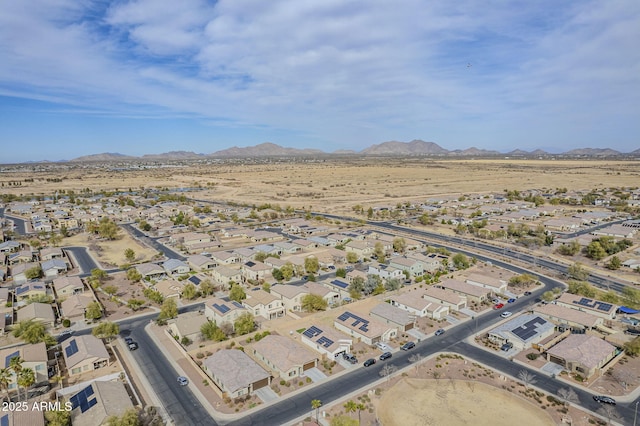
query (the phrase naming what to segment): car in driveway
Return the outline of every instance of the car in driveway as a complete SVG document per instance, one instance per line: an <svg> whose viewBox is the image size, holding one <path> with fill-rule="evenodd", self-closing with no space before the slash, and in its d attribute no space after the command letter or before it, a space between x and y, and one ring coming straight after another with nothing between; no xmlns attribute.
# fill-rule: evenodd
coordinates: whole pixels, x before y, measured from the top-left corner
<svg viewBox="0 0 640 426"><path fill-rule="evenodd" d="M501 347L501 351L508 351L513 348L513 343L509 342L505 342Z"/></svg>
<svg viewBox="0 0 640 426"><path fill-rule="evenodd" d="M392 357L392 353L390 352L384 352L384 353L380 355L379 359L382 361L388 359Z"/></svg>
<svg viewBox="0 0 640 426"><path fill-rule="evenodd" d="M511 298L507 300L507 303L512 303L516 302L516 299L515 298Z"/></svg>
<svg viewBox="0 0 640 426"><path fill-rule="evenodd" d="M607 396L598 395L594 395L593 398L596 402L613 405L616 405L616 401L612 398Z"/></svg>
<svg viewBox="0 0 640 426"><path fill-rule="evenodd" d="M410 341L401 346L401 350L407 351L415 347L415 342Z"/></svg>
<svg viewBox="0 0 640 426"><path fill-rule="evenodd" d="M506 311L502 313L499 315L503 318L510 318L508 317L512 316L512 312L508 311Z"/></svg>
<svg viewBox="0 0 640 426"><path fill-rule="evenodd" d="M498 303L493 306L493 309L497 310L503 308L504 306L504 304L502 303Z"/></svg>
<svg viewBox="0 0 640 426"><path fill-rule="evenodd" d="M435 332L435 336L439 336L445 333L445 329L441 328L439 329Z"/></svg>
<svg viewBox="0 0 640 426"><path fill-rule="evenodd" d="M388 345L382 342L377 342L375 345L376 347L382 351L387 351L391 348Z"/></svg>
<svg viewBox="0 0 640 426"><path fill-rule="evenodd" d="M125 337L124 339L126 344L128 345L132 343L134 343L134 342L133 338L129 337Z"/></svg>
<svg viewBox="0 0 640 426"><path fill-rule="evenodd" d="M353 355L348 353L344 353L343 355L343 359L344 359L350 363L353 364L357 364L358 362L357 358Z"/></svg>
<svg viewBox="0 0 640 426"><path fill-rule="evenodd" d="M183 376L179 376L177 379L179 385L182 386L186 386L189 384L189 380L185 377Z"/></svg>
<svg viewBox="0 0 640 426"><path fill-rule="evenodd" d="M497 304L501 303L500 299L496 298L495 297L492 301L492 303Z"/></svg>
<svg viewBox="0 0 640 426"><path fill-rule="evenodd" d="M370 358L365 361L363 365L365 366L363 367L368 367L375 364L376 362L377 361L373 358Z"/></svg>

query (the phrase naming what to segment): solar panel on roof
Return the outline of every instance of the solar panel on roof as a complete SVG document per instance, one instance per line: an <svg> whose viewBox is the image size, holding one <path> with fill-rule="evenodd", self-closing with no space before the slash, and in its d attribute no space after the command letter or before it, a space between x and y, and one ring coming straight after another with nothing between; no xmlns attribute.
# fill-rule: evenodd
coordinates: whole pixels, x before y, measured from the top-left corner
<svg viewBox="0 0 640 426"><path fill-rule="evenodd" d="M351 315L349 312L346 312L342 314L338 317L339 322L340 321L344 321L348 319Z"/></svg>
<svg viewBox="0 0 640 426"><path fill-rule="evenodd" d="M368 323L366 323L362 325L358 328L361 330L365 332L368 332Z"/></svg>
<svg viewBox="0 0 640 426"><path fill-rule="evenodd" d="M307 337L312 338L322 333L322 330L314 326L311 326L306 330L302 333Z"/></svg>
<svg viewBox="0 0 640 426"><path fill-rule="evenodd" d="M219 305L214 303L213 306L216 309L223 314L227 313L230 309L228 306L224 305Z"/></svg>
<svg viewBox="0 0 640 426"><path fill-rule="evenodd" d="M319 339L318 339L317 343L322 345L326 348L330 347L334 342L334 341L324 336L323 336Z"/></svg>
<svg viewBox="0 0 640 426"><path fill-rule="evenodd" d="M340 280L334 280L330 283L341 288L343 288L343 289L348 287L348 283L345 282Z"/></svg>
<svg viewBox="0 0 640 426"><path fill-rule="evenodd" d="M95 397L90 400L88 398L94 394L94 391L92 385L90 385L85 388L70 398L70 402L72 403L72 410L79 407L83 413L93 406L97 404L97 401Z"/></svg>
<svg viewBox="0 0 640 426"><path fill-rule="evenodd" d="M11 359L16 358L14 357L19 357L20 353L19 351L16 351L5 357L5 368L8 368L10 365Z"/></svg>
<svg viewBox="0 0 640 426"><path fill-rule="evenodd" d="M28 290L28 287L19 287L17 288L16 289L16 294L19 295L23 293Z"/></svg>
<svg viewBox="0 0 640 426"><path fill-rule="evenodd" d="M240 303L236 301L232 301L231 303L235 306L239 308L243 308L242 304L240 304Z"/></svg>
<svg viewBox="0 0 640 426"><path fill-rule="evenodd" d="M200 278L194 275L188 279L188 280L196 285L199 285L201 281Z"/></svg>
<svg viewBox="0 0 640 426"><path fill-rule="evenodd" d="M598 303L597 309L605 312L610 310L612 306L612 304L606 303Z"/></svg>
<svg viewBox="0 0 640 426"><path fill-rule="evenodd" d="M70 341L68 346L65 349L66 356L69 357L73 355L78 352L77 341L74 339Z"/></svg>

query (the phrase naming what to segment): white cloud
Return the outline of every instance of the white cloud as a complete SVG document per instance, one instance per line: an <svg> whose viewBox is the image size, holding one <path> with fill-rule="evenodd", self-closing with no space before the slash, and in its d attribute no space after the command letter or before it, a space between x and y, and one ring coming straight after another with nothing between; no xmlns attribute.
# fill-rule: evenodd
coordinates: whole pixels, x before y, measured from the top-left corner
<svg viewBox="0 0 640 426"><path fill-rule="evenodd" d="M381 0L361 1L299 1L223 0L213 3L202 0L174 1L142 0L112 3L106 10L101 2L35 0L29 3L8 2L0 15L0 93L13 96L52 100L93 111L127 112L141 116L175 114L219 121L233 125L267 126L326 140L345 140L344 134L378 138L399 138L398 133L422 137L460 134L460 125L484 132L486 142L503 125L526 127L532 115L551 126L563 126L556 117L563 112L578 119L604 115L629 114L629 109L640 101L640 55L635 44L640 37L640 5L624 1L590 2L572 6L550 1L521 4L409 0L395 3Z"/></svg>

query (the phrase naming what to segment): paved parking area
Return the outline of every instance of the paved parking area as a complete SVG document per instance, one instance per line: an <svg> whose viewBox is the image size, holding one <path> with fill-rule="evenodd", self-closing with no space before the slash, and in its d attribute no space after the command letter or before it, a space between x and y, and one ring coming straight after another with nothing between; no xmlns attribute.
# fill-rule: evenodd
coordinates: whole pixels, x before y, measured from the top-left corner
<svg viewBox="0 0 640 426"><path fill-rule="evenodd" d="M322 371L317 368L313 368L305 371L305 376L310 378L314 383L316 383L323 380L327 378L327 374L326 376Z"/></svg>
<svg viewBox="0 0 640 426"><path fill-rule="evenodd" d="M254 391L255 394L262 402L267 403L274 400L278 399L280 397L268 386L266 386Z"/></svg>

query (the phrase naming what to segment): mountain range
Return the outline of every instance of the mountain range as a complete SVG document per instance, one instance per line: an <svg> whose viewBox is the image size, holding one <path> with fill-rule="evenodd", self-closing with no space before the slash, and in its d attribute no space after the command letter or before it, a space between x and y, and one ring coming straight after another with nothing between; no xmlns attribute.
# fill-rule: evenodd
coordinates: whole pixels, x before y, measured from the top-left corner
<svg viewBox="0 0 640 426"><path fill-rule="evenodd" d="M640 156L640 148L628 153L624 153L611 149L589 148L575 149L561 153L552 154L540 149L530 152L518 149L505 153L472 147L462 150L448 150L433 142L427 142L420 140L414 140L409 142L390 141L372 145L360 151L346 150L340 150L330 153L317 149L300 149L280 146L269 142L247 147L233 147L208 154L202 154L186 151L175 151L159 154L147 154L140 157L128 156L117 153L104 153L84 156L73 159L74 162L91 161L163 160L184 160L210 158L280 157L337 155L346 156L352 155L367 156L415 156L460 157L496 156L509 157L543 157L548 156L579 157L592 157L597 158L627 156Z"/></svg>

